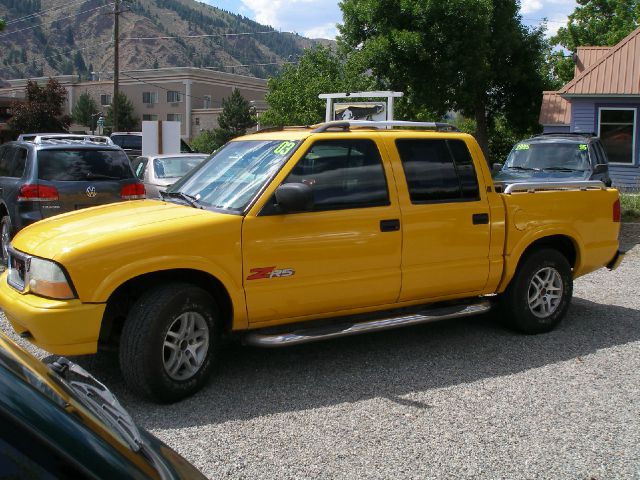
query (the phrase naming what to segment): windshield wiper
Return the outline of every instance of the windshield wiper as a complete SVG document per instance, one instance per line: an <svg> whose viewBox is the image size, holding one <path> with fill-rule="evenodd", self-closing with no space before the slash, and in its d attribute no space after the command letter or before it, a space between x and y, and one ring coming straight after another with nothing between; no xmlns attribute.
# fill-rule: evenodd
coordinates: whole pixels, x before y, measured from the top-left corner
<svg viewBox="0 0 640 480"><path fill-rule="evenodd" d="M75 398L79 401L107 425L115 430L132 451L139 452L144 446L144 442L140 433L132 418L106 386L96 379L84 369L63 357L61 357L49 366L51 371L61 378L68 387L76 394Z"/></svg>
<svg viewBox="0 0 640 480"><path fill-rule="evenodd" d="M537 168L528 167L518 166L509 166L505 168L507 168L510 169L528 171L541 171L541 169Z"/></svg>
<svg viewBox="0 0 640 480"><path fill-rule="evenodd" d="M101 174L95 174L91 172L90 172L86 174L86 178L89 179L102 179L117 180L121 180L121 177L112 176Z"/></svg>
<svg viewBox="0 0 640 480"><path fill-rule="evenodd" d="M193 196L180 191L171 192L161 191L160 193L163 199L168 198L176 198L180 199L184 201L194 208L198 208L202 209L203 208L198 202L197 198Z"/></svg>
<svg viewBox="0 0 640 480"><path fill-rule="evenodd" d="M547 167L542 169L545 171L554 171L571 172L575 172L577 171L582 172L585 170L579 169L575 169L564 167Z"/></svg>

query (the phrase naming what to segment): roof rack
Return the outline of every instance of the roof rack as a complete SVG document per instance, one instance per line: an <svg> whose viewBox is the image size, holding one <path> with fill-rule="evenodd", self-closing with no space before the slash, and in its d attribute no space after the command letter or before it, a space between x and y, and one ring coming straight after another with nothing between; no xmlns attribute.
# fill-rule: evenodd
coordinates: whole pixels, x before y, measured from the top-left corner
<svg viewBox="0 0 640 480"><path fill-rule="evenodd" d="M507 184L502 193L508 194L517 193L533 193L547 191L587 190L606 190L607 187L600 181L568 181L566 182L554 182L528 183L524 182L518 183Z"/></svg>
<svg viewBox="0 0 640 480"><path fill-rule="evenodd" d="M72 134L52 134L48 135L38 135L32 140L27 140L37 144L41 144L45 142L57 142L64 143L62 142L75 143L96 143L108 145L114 145L114 142L110 138L105 136Z"/></svg>
<svg viewBox="0 0 640 480"><path fill-rule="evenodd" d="M461 132L458 128L450 124L439 122L423 122L401 121L377 121L355 120L349 121L333 121L311 126L313 133L321 133L336 129L348 131L353 127L388 129L397 127L412 128L427 130L433 130L443 132Z"/></svg>
<svg viewBox="0 0 640 480"><path fill-rule="evenodd" d="M255 133L262 133L275 132L289 130L304 129L308 129L312 127L308 125L304 126L282 126L268 127L262 128L256 131Z"/></svg>

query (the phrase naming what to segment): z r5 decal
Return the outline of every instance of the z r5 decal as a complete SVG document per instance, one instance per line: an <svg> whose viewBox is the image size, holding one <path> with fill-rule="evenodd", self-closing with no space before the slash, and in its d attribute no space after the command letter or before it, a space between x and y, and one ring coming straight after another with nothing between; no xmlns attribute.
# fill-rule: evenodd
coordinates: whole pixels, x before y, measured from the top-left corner
<svg viewBox="0 0 640 480"><path fill-rule="evenodd" d="M275 266L271 267L263 267L253 268L250 270L250 274L247 278L247 280L252 280L272 278L279 278L293 276L296 272L292 269L278 269L277 270Z"/></svg>

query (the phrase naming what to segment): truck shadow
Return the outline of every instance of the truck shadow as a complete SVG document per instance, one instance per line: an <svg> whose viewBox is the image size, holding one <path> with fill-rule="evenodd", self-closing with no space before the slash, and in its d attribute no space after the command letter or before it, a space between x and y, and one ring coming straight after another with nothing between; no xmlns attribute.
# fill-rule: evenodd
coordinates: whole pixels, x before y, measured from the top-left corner
<svg viewBox="0 0 640 480"><path fill-rule="evenodd" d="M621 230L619 238L620 244L620 249L626 252L637 246L640 241L640 222L624 222L621 226Z"/></svg>
<svg viewBox="0 0 640 480"><path fill-rule="evenodd" d="M483 379L508 375L568 360L576 360L600 350L640 340L640 310L596 303L576 297L560 329L547 334L526 337L506 330L488 316L468 318L276 350L268 350L231 345L221 354L219 369L205 388L193 397L172 405L156 405L139 400L124 390L113 367L92 369L99 377L105 379L140 424L147 429L172 429L249 419L266 415L298 411L375 398L385 398L400 404L420 408L430 406L403 397L413 393L473 382Z"/></svg>

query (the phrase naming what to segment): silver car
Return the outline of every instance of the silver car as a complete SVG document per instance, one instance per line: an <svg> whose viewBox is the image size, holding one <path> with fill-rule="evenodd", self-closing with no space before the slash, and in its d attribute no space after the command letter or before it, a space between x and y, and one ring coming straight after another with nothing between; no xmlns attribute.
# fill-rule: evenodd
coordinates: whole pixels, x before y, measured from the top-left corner
<svg viewBox="0 0 640 480"><path fill-rule="evenodd" d="M146 191L147 198L161 198L160 192L166 190L167 187L174 183L192 169L210 156L205 154L194 154L180 153L178 154L166 154L147 156L140 156L133 160L132 165L136 176L144 183Z"/></svg>

